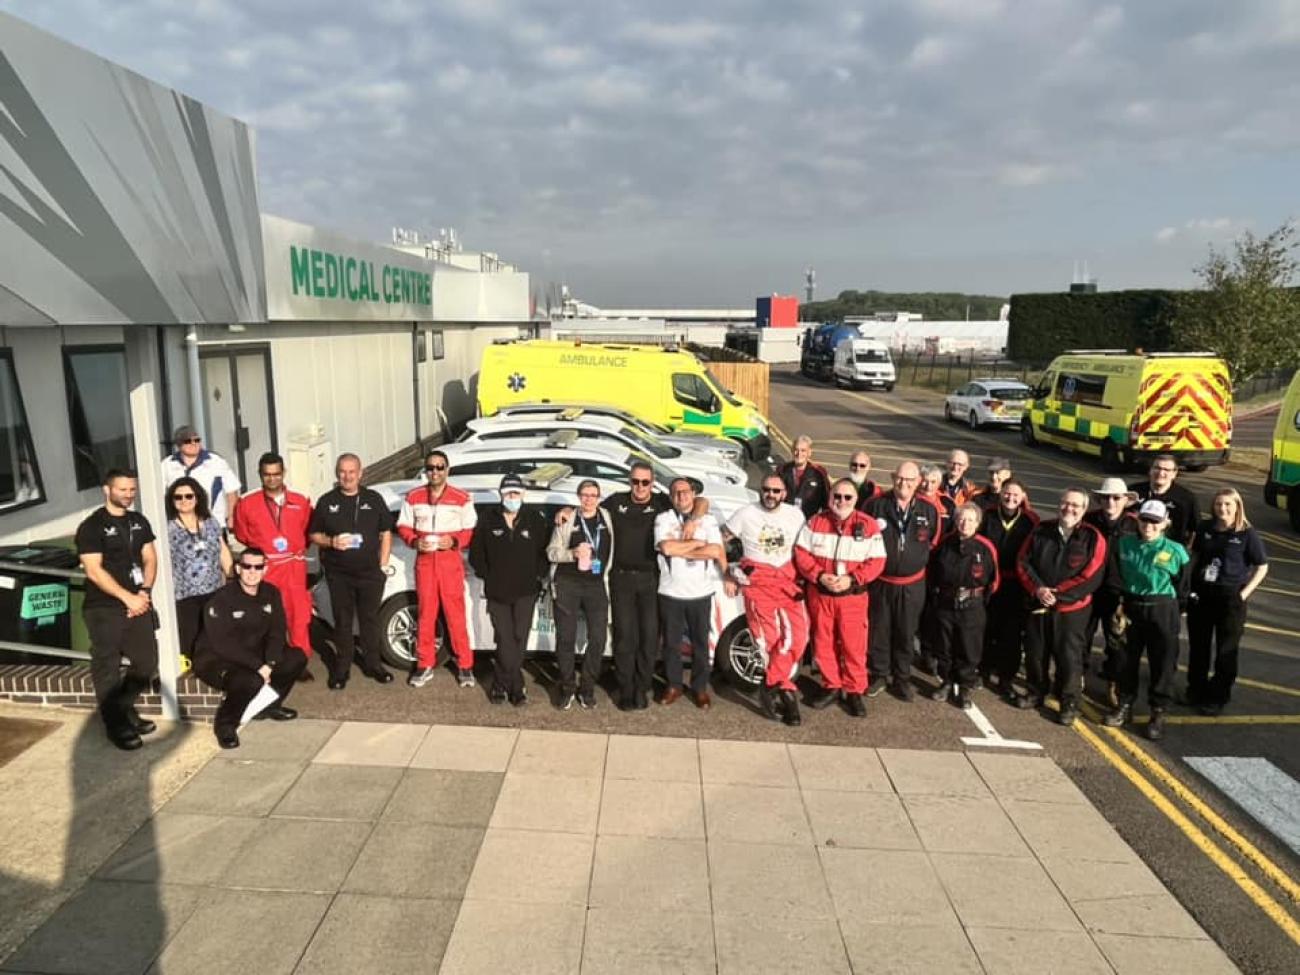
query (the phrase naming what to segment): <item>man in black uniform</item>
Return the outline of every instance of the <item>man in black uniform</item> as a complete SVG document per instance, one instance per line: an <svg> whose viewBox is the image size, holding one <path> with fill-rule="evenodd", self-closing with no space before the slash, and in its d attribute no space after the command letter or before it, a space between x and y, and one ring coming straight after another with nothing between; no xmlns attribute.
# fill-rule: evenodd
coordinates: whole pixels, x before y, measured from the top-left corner
<svg viewBox="0 0 1300 975"><path fill-rule="evenodd" d="M1023 636L1027 612L1026 595L1016 581L1018 555L1025 541L1039 522L1039 517L1029 506L1023 484L1014 478L1009 478L1001 484L998 504L991 510L986 511L979 532L993 544L998 554L998 568L1002 583L990 601L983 656L980 663L980 674L987 681L996 683L996 690L1007 703L1018 704L1021 696L1014 690L1013 681L1020 668Z"/></svg>
<svg viewBox="0 0 1300 975"><path fill-rule="evenodd" d="M971 490L967 498L974 503L984 512L994 510L1000 503L1002 485L1013 476L1010 461L1004 457L992 457L987 465L987 481L983 486Z"/></svg>
<svg viewBox="0 0 1300 975"><path fill-rule="evenodd" d="M647 709L653 683L655 662L659 656L658 573L653 537L655 517L673 507L666 494L652 492L653 470L648 464L637 462L631 466L628 491L612 494L600 504L610 518L617 541L609 583L614 648L613 653L618 686L618 707L622 710Z"/></svg>
<svg viewBox="0 0 1300 975"><path fill-rule="evenodd" d="M494 704L508 701L518 708L527 704L522 672L523 655L527 646L542 580L548 565L546 550L550 529L540 511L524 502L525 487L519 476L507 473L499 484L501 504L487 509L480 518L472 539L468 555L471 568L482 580L496 645L493 661L494 678L489 697Z"/></svg>
<svg viewBox="0 0 1300 975"><path fill-rule="evenodd" d="M279 698L254 717L283 721L295 719L298 713L283 703L307 663L307 657L296 647L286 646L287 624L281 596L275 586L264 581L267 559L259 548L245 548L235 563L237 579L216 592L204 610L205 619L193 661L193 672L207 684L226 693L214 719L214 731L221 748L239 748L238 728L245 710L266 684L271 686Z"/></svg>
<svg viewBox="0 0 1300 975"><path fill-rule="evenodd" d="M999 587L998 556L996 548L988 539L977 534L983 516L977 505L967 502L956 509L953 531L946 536L931 556L927 577L931 603L936 619L934 630L939 686L931 695L933 700L943 702L952 697L957 706L965 710L972 708L971 694L978 683L977 669L982 655L986 622L985 606Z"/></svg>
<svg viewBox="0 0 1300 975"><path fill-rule="evenodd" d="M138 493L135 471L113 468L105 474L102 484L105 503L80 524L75 535L77 552L86 575L83 617L91 642L91 675L100 714L110 741L125 751L142 747L141 735L155 731L155 724L137 714L134 704L139 694L150 686L158 666L158 650L155 638L156 616L150 597L157 569L154 535L145 516L130 510ZM123 656L130 660L125 676L120 669Z"/></svg>
<svg viewBox="0 0 1300 975"><path fill-rule="evenodd" d="M1118 662L1123 659L1126 637L1115 628L1115 614L1121 603L1123 588L1118 561L1112 557L1107 559L1104 581L1093 598L1085 641L1085 654L1089 649L1099 627L1103 635L1104 647L1102 674L1107 681L1109 702L1112 707L1118 706L1117 682L1120 677ZM1113 555L1121 535L1137 533L1138 521L1135 512L1125 510L1136 499L1136 494L1128 490L1120 478L1106 478L1093 494L1097 506L1085 515L1085 521L1097 529L1106 540L1108 552Z"/></svg>
<svg viewBox="0 0 1300 975"><path fill-rule="evenodd" d="M1159 454L1152 460L1148 481L1131 484L1128 489L1137 496L1129 506L1135 511L1142 502L1152 499L1158 500L1165 504L1169 517L1169 525L1165 536L1189 549L1200 516L1197 499L1191 491L1175 483L1179 473L1177 459L1171 454Z"/></svg>
<svg viewBox="0 0 1300 975"><path fill-rule="evenodd" d="M1079 488L1069 488L1062 494L1056 519L1043 519L1025 541L1019 555L1017 570L1020 583L1032 601L1025 637L1025 666L1029 693L1018 703L1025 708L1041 707L1048 692L1047 667L1048 656L1055 664L1060 704L1059 723L1068 727L1079 717L1083 655L1092 595L1104 581L1107 546L1100 532L1082 519L1089 505L1088 492Z"/></svg>
<svg viewBox="0 0 1300 975"><path fill-rule="evenodd" d="M888 676L896 695L906 702L914 699L910 676L913 648L926 593L925 575L931 550L939 541L940 513L933 503L919 496L920 471L916 462L904 461L894 472L893 489L868 504L866 513L878 519L886 549L886 563L883 573L870 585L869 606L868 695L874 696L883 690Z"/></svg>
<svg viewBox="0 0 1300 975"><path fill-rule="evenodd" d="M793 441L790 461L782 465L777 472L786 487L786 503L799 507L806 519L824 509L829 504L829 489L830 479L824 467L812 461L812 439L802 434Z"/></svg>
<svg viewBox="0 0 1300 975"><path fill-rule="evenodd" d="M389 561L395 519L380 493L361 486L362 464L357 454L343 453L336 462L337 486L318 500L309 523L309 537L318 547L333 610L335 658L328 683L330 690L341 690L347 685L355 651L353 619L358 620L362 647L362 673L381 684L392 683L393 675L383 666L381 654L382 638L378 618L385 583L384 568Z"/></svg>

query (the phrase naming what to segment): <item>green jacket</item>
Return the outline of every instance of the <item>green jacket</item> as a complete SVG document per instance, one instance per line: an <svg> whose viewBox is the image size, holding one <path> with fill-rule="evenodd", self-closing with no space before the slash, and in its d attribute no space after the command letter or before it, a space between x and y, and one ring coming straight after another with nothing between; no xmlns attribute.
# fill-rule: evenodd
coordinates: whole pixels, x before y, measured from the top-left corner
<svg viewBox="0 0 1300 975"><path fill-rule="evenodd" d="M1116 549L1123 590L1126 595L1141 597L1167 596L1182 599L1186 591L1185 569L1191 559L1184 546L1162 535L1154 541L1146 542L1136 535L1126 535L1119 538Z"/></svg>

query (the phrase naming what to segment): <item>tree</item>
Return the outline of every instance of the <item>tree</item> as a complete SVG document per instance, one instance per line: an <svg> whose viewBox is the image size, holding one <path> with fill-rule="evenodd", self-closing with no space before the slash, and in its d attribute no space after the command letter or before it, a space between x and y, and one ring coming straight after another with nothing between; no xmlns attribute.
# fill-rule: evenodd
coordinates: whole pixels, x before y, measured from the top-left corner
<svg viewBox="0 0 1300 975"><path fill-rule="evenodd" d="M1227 362L1234 384L1263 371L1300 363L1300 298L1291 283L1300 267L1294 253L1299 245L1295 223L1290 219L1263 238L1248 230L1235 240L1229 253L1211 248L1207 261L1195 269L1203 287L1185 305L1173 335L1184 350L1212 350Z"/></svg>

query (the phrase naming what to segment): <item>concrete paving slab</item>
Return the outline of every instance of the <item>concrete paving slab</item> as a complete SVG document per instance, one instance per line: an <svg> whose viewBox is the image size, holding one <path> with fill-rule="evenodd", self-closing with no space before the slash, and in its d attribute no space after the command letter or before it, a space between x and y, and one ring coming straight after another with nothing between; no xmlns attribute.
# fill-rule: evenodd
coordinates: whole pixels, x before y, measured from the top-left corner
<svg viewBox="0 0 1300 975"><path fill-rule="evenodd" d="M894 791L878 755L874 749L835 746L790 744L788 750L801 788L817 790L889 793Z"/></svg>
<svg viewBox="0 0 1300 975"><path fill-rule="evenodd" d="M605 772L606 779L619 779L695 783L700 783L700 767L698 743L696 739L621 735L610 735L608 745Z"/></svg>
<svg viewBox="0 0 1300 975"><path fill-rule="evenodd" d="M295 971L295 975L354 975L361 972L372 972L387 975L423 975L436 971L448 943L460 906L457 900L425 900L406 897L395 898L343 893L336 897Z"/></svg>
<svg viewBox="0 0 1300 975"><path fill-rule="evenodd" d="M1084 932L1032 931L999 928L969 928L966 933L988 975L1113 975L1113 971L1094 942Z"/></svg>
<svg viewBox="0 0 1300 975"><path fill-rule="evenodd" d="M1097 944L1113 967L1116 975L1237 975L1239 970L1216 944L1208 940L1189 940L1137 937L1122 935L1100 934L1095 936Z"/></svg>
<svg viewBox="0 0 1300 975"><path fill-rule="evenodd" d="M408 767L428 732L427 726L421 725L348 721L342 724L314 757L316 763L374 766Z"/></svg>
<svg viewBox="0 0 1300 975"><path fill-rule="evenodd" d="M1007 856L1030 856L1030 851L996 799L953 795L915 795L904 797L903 803L924 848L932 852L965 852Z"/></svg>
<svg viewBox="0 0 1300 975"><path fill-rule="evenodd" d="M896 791L903 796L940 794L979 797L989 797L989 790L963 753L892 749L879 749L878 754Z"/></svg>
<svg viewBox="0 0 1300 975"><path fill-rule="evenodd" d="M1088 800L1056 763L1044 757L1034 757L971 752L968 758L995 796L1000 798L1021 799L1032 801L1089 804Z"/></svg>
<svg viewBox="0 0 1300 975"><path fill-rule="evenodd" d="M597 838L589 901L590 906L631 910L639 908L654 911L707 912L709 903L709 866L704 842L640 837L602 836Z"/></svg>
<svg viewBox="0 0 1300 975"><path fill-rule="evenodd" d="M440 975L500 975L504 959L509 959L509 968L513 975L570 975L580 969L586 912L585 906L554 903L544 904L514 903L505 911L500 902L467 900L462 905L440 969Z"/></svg>
<svg viewBox="0 0 1300 975"><path fill-rule="evenodd" d="M502 773L412 768L405 770L380 818L385 822L429 823L451 826L471 826L486 827L495 806L503 777Z"/></svg>
<svg viewBox="0 0 1300 975"><path fill-rule="evenodd" d="M581 778L603 778L608 736L570 732L553 732L525 730L520 733L507 771L521 774L570 776Z"/></svg>
<svg viewBox="0 0 1300 975"><path fill-rule="evenodd" d="M1002 801L1003 807L1023 837L1039 857L1131 863L1139 860L1133 850L1124 842L1101 814L1091 806L1010 799Z"/></svg>
<svg viewBox="0 0 1300 975"><path fill-rule="evenodd" d="M704 792L706 831L710 841L717 840L777 844L813 845L813 838L800 794L797 790L755 786L705 784Z"/></svg>
<svg viewBox="0 0 1300 975"><path fill-rule="evenodd" d="M598 777L586 778L557 775L534 775L509 772L505 776L489 825L494 828L540 830L592 834L596 832L600 805L601 781Z"/></svg>
<svg viewBox="0 0 1300 975"><path fill-rule="evenodd" d="M537 904L586 906L595 837L575 834L489 829L484 838L465 893L467 899L487 900Z"/></svg>
<svg viewBox="0 0 1300 975"><path fill-rule="evenodd" d="M217 749L214 756L223 760L260 761L309 762L338 729L340 723L335 721L300 718L291 722L275 722L267 721L251 723L239 733L241 745L238 749Z"/></svg>
<svg viewBox="0 0 1300 975"><path fill-rule="evenodd" d="M412 768L475 772L504 772L514 749L519 733L516 729L466 726L433 725L411 761Z"/></svg>
<svg viewBox="0 0 1300 975"><path fill-rule="evenodd" d="M456 899L462 896L482 844L484 831L480 829L419 824L380 822L371 833L342 886L345 892L399 897Z"/></svg>
<svg viewBox="0 0 1300 975"><path fill-rule="evenodd" d="M213 890L195 910L149 971L149 975L212 975L216 973L256 972L260 975L288 975L292 972L330 903L330 895L320 894L240 890Z"/></svg>
<svg viewBox="0 0 1300 975"><path fill-rule="evenodd" d="M984 971L964 931L959 926L912 926L898 927L886 924L854 924L842 925L842 932L854 974L862 975L983 975Z"/></svg>
<svg viewBox="0 0 1300 975"><path fill-rule="evenodd" d="M963 925L970 927L1076 932L1082 929L1078 919L1036 859L950 853L936 853L931 856L931 861Z"/></svg>
<svg viewBox="0 0 1300 975"><path fill-rule="evenodd" d="M143 826L98 872L100 879L187 885L213 885L236 857L262 821L258 819L174 813L164 810Z"/></svg>
<svg viewBox="0 0 1300 975"><path fill-rule="evenodd" d="M834 908L820 861L814 848L809 846L786 846L714 841L708 847L709 873L713 910L718 913L737 915L822 918L833 916Z"/></svg>
<svg viewBox="0 0 1300 975"><path fill-rule="evenodd" d="M1079 901L1074 904L1074 910L1092 934L1109 934L1186 939L1194 940L1208 938L1204 931L1178 902L1166 891L1155 894L1114 899Z"/></svg>
<svg viewBox="0 0 1300 975"><path fill-rule="evenodd" d="M47 920L5 963L4 971L24 971L70 975L140 975L189 918L204 896L198 888L92 880Z"/></svg>
<svg viewBox="0 0 1300 975"><path fill-rule="evenodd" d="M900 798L893 793L865 792L838 792L803 789L803 798L817 845L844 848L903 849L921 849L920 841Z"/></svg>
<svg viewBox="0 0 1300 975"><path fill-rule="evenodd" d="M379 817L402 775L402 769L386 767L315 765L309 765L272 812L272 816L344 820L373 821Z"/></svg>
<svg viewBox="0 0 1300 975"><path fill-rule="evenodd" d="M582 975L678 975L708 975L717 971L712 922L707 913L700 911L670 912L652 912L635 909L592 908L588 911L581 966Z"/></svg>
<svg viewBox="0 0 1300 975"><path fill-rule="evenodd" d="M833 920L771 917L760 922L753 917L718 914L714 918L719 975L791 975L795 973L850 973L850 968L838 925Z"/></svg>
<svg viewBox="0 0 1300 975"><path fill-rule="evenodd" d="M628 779L613 779L607 777L603 784L598 831L601 835L621 835L703 840L705 836L702 789L698 783L655 781Z"/></svg>
<svg viewBox="0 0 1300 975"><path fill-rule="evenodd" d="M822 847L818 851L838 917L847 924L855 923L933 926L956 925L958 920L926 853L909 851L841 850Z"/></svg>
<svg viewBox="0 0 1300 975"><path fill-rule="evenodd" d="M218 881L219 886L259 889L333 893L339 889L367 838L370 826L353 822L285 819L263 820Z"/></svg>
<svg viewBox="0 0 1300 975"><path fill-rule="evenodd" d="M797 788L798 784L787 748L783 743L739 741L701 740L699 744L702 780L707 785L715 784Z"/></svg>
<svg viewBox="0 0 1300 975"><path fill-rule="evenodd" d="M265 816L277 805L301 774L305 766L294 762L230 760L210 762L168 802L166 807L169 812L201 813L210 815Z"/></svg>
<svg viewBox="0 0 1300 975"><path fill-rule="evenodd" d="M1092 860L1074 860L1052 857L1040 858L1048 873L1067 899L1073 903L1084 901L1160 894L1165 892L1165 887L1150 869L1138 860L1127 863L1109 863Z"/></svg>

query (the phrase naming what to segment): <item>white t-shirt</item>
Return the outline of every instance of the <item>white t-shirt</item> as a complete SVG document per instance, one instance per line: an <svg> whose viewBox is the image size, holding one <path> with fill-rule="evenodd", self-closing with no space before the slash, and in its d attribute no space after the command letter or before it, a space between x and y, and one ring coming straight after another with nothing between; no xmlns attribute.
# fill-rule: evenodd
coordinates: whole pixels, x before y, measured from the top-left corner
<svg viewBox="0 0 1300 975"><path fill-rule="evenodd" d="M753 503L736 511L726 525L727 530L742 542L746 559L780 568L792 559L792 549L797 536L806 521L798 507L782 504L772 511L765 510L759 503Z"/></svg>
<svg viewBox="0 0 1300 975"><path fill-rule="evenodd" d="M713 595L720 577L716 562L710 559L688 559L680 557L667 558L660 553L657 558L660 570L658 588L658 594L679 599L696 599ZM657 515L654 525L654 543L657 550L661 542L668 540L680 540L682 536L682 520L674 509ZM696 523L692 538L710 544L722 544L721 531L714 516L707 515Z"/></svg>
<svg viewBox="0 0 1300 975"><path fill-rule="evenodd" d="M227 462L218 455L209 451L201 451L193 468L187 470L186 463L178 452L171 454L161 461L162 480L165 489L182 477L187 475L195 479L203 488L208 497L211 515L224 527L228 522L229 515L225 498L230 493L241 494L242 485L237 475Z"/></svg>

